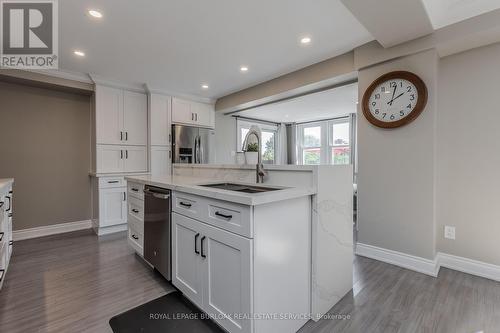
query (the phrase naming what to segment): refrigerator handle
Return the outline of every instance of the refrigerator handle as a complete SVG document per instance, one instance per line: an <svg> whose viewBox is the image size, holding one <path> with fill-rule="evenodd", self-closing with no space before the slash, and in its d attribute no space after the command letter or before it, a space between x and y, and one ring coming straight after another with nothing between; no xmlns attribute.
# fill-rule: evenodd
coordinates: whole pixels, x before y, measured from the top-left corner
<svg viewBox="0 0 500 333"><path fill-rule="evenodd" d="M199 164L203 163L201 161L201 136L198 136L197 139L198 146L197 151L197 163Z"/></svg>
<svg viewBox="0 0 500 333"><path fill-rule="evenodd" d="M199 162L200 164L205 163L204 160L204 152L203 145L201 141L201 136L199 136Z"/></svg>
<svg viewBox="0 0 500 333"><path fill-rule="evenodd" d="M194 152L193 157L195 165L197 162L198 164L198 137L196 136L194 140Z"/></svg>

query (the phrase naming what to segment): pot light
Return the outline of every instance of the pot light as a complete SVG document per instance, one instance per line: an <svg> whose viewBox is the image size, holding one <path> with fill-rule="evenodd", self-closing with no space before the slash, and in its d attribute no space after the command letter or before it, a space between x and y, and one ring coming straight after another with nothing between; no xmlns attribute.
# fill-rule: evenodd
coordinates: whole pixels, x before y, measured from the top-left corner
<svg viewBox="0 0 500 333"><path fill-rule="evenodd" d="M103 17L102 13L96 10L88 10L88 14L95 18L101 18Z"/></svg>
<svg viewBox="0 0 500 333"><path fill-rule="evenodd" d="M241 66L240 69L241 72L247 72L248 71L248 67L246 66Z"/></svg>
<svg viewBox="0 0 500 333"><path fill-rule="evenodd" d="M303 37L300 41L301 44L306 45L310 43L311 42L311 38L309 37Z"/></svg>
<svg viewBox="0 0 500 333"><path fill-rule="evenodd" d="M206 84L204 84L200 87L202 87L202 89L207 89L210 87Z"/></svg>
<svg viewBox="0 0 500 333"><path fill-rule="evenodd" d="M85 53L84 52L79 50L75 50L74 53L76 56L83 57L85 56Z"/></svg>

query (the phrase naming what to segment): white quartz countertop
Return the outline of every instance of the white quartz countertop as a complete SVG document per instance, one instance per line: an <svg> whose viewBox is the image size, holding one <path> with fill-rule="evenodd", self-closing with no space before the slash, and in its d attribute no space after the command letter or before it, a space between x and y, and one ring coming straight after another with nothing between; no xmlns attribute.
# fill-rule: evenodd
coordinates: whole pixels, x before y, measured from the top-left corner
<svg viewBox="0 0 500 333"><path fill-rule="evenodd" d="M14 179L12 178L0 178L0 189L4 188L4 187L9 185L13 183L14 181Z"/></svg>
<svg viewBox="0 0 500 333"><path fill-rule="evenodd" d="M157 176L145 175L143 176L128 176L124 177L127 181L145 184L196 195L204 196L225 201L254 206L306 196L312 195L317 192L313 189L309 188L289 187L264 184L252 184L235 181L229 181L232 183L257 186L262 187L278 187L283 189L260 193L244 193L213 188L200 186L206 184L226 183L228 180L218 180L213 178L209 178L182 176Z"/></svg>

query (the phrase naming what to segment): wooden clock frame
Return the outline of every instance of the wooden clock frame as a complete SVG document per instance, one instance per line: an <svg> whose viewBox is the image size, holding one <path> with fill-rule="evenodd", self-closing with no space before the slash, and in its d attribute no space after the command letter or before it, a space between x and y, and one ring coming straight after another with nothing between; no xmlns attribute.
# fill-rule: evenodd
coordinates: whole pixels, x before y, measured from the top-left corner
<svg viewBox="0 0 500 333"><path fill-rule="evenodd" d="M397 128L406 125L416 119L423 111L427 103L428 97L427 87L421 78L415 74L407 71L395 71L383 75L378 78L368 87L363 96L362 105L362 110L365 117L370 123L377 127L390 129L393 128ZM378 85L392 79L403 79L409 81L416 87L418 94L418 100L416 105L412 112L406 117L394 122L384 122L374 117L371 113L369 107L369 100L373 92Z"/></svg>

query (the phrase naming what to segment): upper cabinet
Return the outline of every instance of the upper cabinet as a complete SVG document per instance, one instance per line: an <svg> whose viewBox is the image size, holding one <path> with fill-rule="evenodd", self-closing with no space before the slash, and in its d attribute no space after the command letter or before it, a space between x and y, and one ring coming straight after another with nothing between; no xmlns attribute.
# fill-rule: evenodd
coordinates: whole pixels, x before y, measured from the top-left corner
<svg viewBox="0 0 500 333"><path fill-rule="evenodd" d="M167 146L171 144L171 97L159 94L150 94L150 125L151 145L156 146Z"/></svg>
<svg viewBox="0 0 500 333"><path fill-rule="evenodd" d="M200 127L215 128L215 111L213 105L191 101L173 97L172 100L172 123L177 124L182 124Z"/></svg>
<svg viewBox="0 0 500 333"><path fill-rule="evenodd" d="M96 87L95 99L96 119L96 144L103 144L140 145L147 145L147 97L145 94L133 92L117 88L113 88L100 85Z"/></svg>

